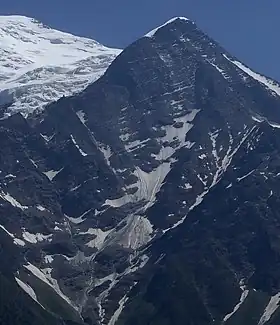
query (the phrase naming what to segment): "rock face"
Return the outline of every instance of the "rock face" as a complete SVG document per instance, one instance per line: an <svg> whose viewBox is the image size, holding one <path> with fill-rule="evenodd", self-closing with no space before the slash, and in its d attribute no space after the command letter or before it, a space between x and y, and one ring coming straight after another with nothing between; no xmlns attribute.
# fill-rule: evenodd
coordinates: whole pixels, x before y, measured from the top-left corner
<svg viewBox="0 0 280 325"><path fill-rule="evenodd" d="M58 99L63 96L68 96L83 90L88 85L100 77L105 71L112 61L120 52L120 50L108 48L93 40L69 34L52 29L33 19L21 16L0 16L0 114L6 116L19 112L26 116L36 111L40 111L48 104Z"/></svg>
<svg viewBox="0 0 280 325"><path fill-rule="evenodd" d="M15 325L27 320L27 324L47 323L51 324L148 325L224 324L229 325L275 325L279 323L280 281L280 217L279 213L280 141L280 87L277 83L250 70L203 33L194 23L184 18L176 18L146 35L128 47L116 58L102 77L79 94L48 105L44 111L27 119L18 114L0 121L0 153L1 165L0 202L1 220L0 233L2 261L1 278L7 289L19 293L4 306L1 318L7 324L12 303L19 307Z"/></svg>

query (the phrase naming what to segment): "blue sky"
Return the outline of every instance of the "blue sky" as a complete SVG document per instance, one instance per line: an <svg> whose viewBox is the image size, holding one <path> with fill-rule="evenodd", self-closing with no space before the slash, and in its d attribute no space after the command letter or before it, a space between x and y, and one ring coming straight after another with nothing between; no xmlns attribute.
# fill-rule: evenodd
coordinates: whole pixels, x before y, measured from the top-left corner
<svg viewBox="0 0 280 325"><path fill-rule="evenodd" d="M150 30L175 16L185 16L192 19L206 32L218 41L230 52L254 69L280 80L280 68L279 63L280 45L278 32L280 28L279 14L280 10L280 0L274 0L139 0L29 0L1 0L0 14L19 14L33 17L55 28L76 34L93 38L104 44L122 48Z"/></svg>

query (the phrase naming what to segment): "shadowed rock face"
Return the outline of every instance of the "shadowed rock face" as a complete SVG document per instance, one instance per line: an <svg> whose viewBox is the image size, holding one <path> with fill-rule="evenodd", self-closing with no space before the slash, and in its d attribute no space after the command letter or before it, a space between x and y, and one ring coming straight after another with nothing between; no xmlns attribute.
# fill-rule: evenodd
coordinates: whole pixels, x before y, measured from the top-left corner
<svg viewBox="0 0 280 325"><path fill-rule="evenodd" d="M27 120L18 114L0 122L0 210L2 216L0 238L3 243L3 259L7 261L11 250L15 259L0 268L11 287L16 288L26 300L44 318L63 319L71 324L202 325L206 324L249 325L278 324L280 295L279 250L279 233L280 117L279 110L280 104L278 84L251 71L204 34L190 20L176 19L132 44L117 57L103 77L78 95L62 99L48 106L44 112ZM30 319L30 314L23 314L19 320ZM20 304L21 296L14 300Z"/></svg>

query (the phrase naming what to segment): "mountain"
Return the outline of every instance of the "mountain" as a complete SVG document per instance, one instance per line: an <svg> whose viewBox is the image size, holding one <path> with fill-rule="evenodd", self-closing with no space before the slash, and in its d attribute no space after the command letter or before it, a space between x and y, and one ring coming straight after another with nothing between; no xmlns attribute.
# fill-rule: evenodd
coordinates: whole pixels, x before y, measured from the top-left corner
<svg viewBox="0 0 280 325"><path fill-rule="evenodd" d="M120 53L120 50L108 48L93 40L54 30L31 18L19 16L0 16L0 38L1 42L0 55L0 105L4 106L2 114L8 115L19 112L26 116L30 114L34 111L40 111L47 104L58 99L63 96L68 96L83 90L88 85L100 77L105 71L114 58Z"/></svg>
<svg viewBox="0 0 280 325"><path fill-rule="evenodd" d="M279 212L280 196L279 184L280 170L280 84L251 70L201 31L194 22L179 16L153 30L129 46L117 56L103 76L79 93L48 105L39 113L26 118L18 113L0 121L0 211L2 216L0 226L1 257L0 278L4 292L11 292L9 299L0 303L0 318L3 324L37 324L158 325L278 325L280 316L280 216Z"/></svg>

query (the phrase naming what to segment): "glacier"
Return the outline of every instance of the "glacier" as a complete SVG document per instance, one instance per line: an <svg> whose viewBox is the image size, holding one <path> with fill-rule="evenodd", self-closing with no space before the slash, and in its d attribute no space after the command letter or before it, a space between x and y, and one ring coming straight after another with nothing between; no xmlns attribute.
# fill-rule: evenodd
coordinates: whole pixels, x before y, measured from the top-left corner
<svg viewBox="0 0 280 325"><path fill-rule="evenodd" d="M22 16L0 16L0 107L6 107L1 117L6 117L16 113L22 113L25 117L33 113L42 111L46 105L64 96L69 96L79 92L103 75L109 65L122 50L108 48L91 39L80 37L53 29L31 18Z"/></svg>

